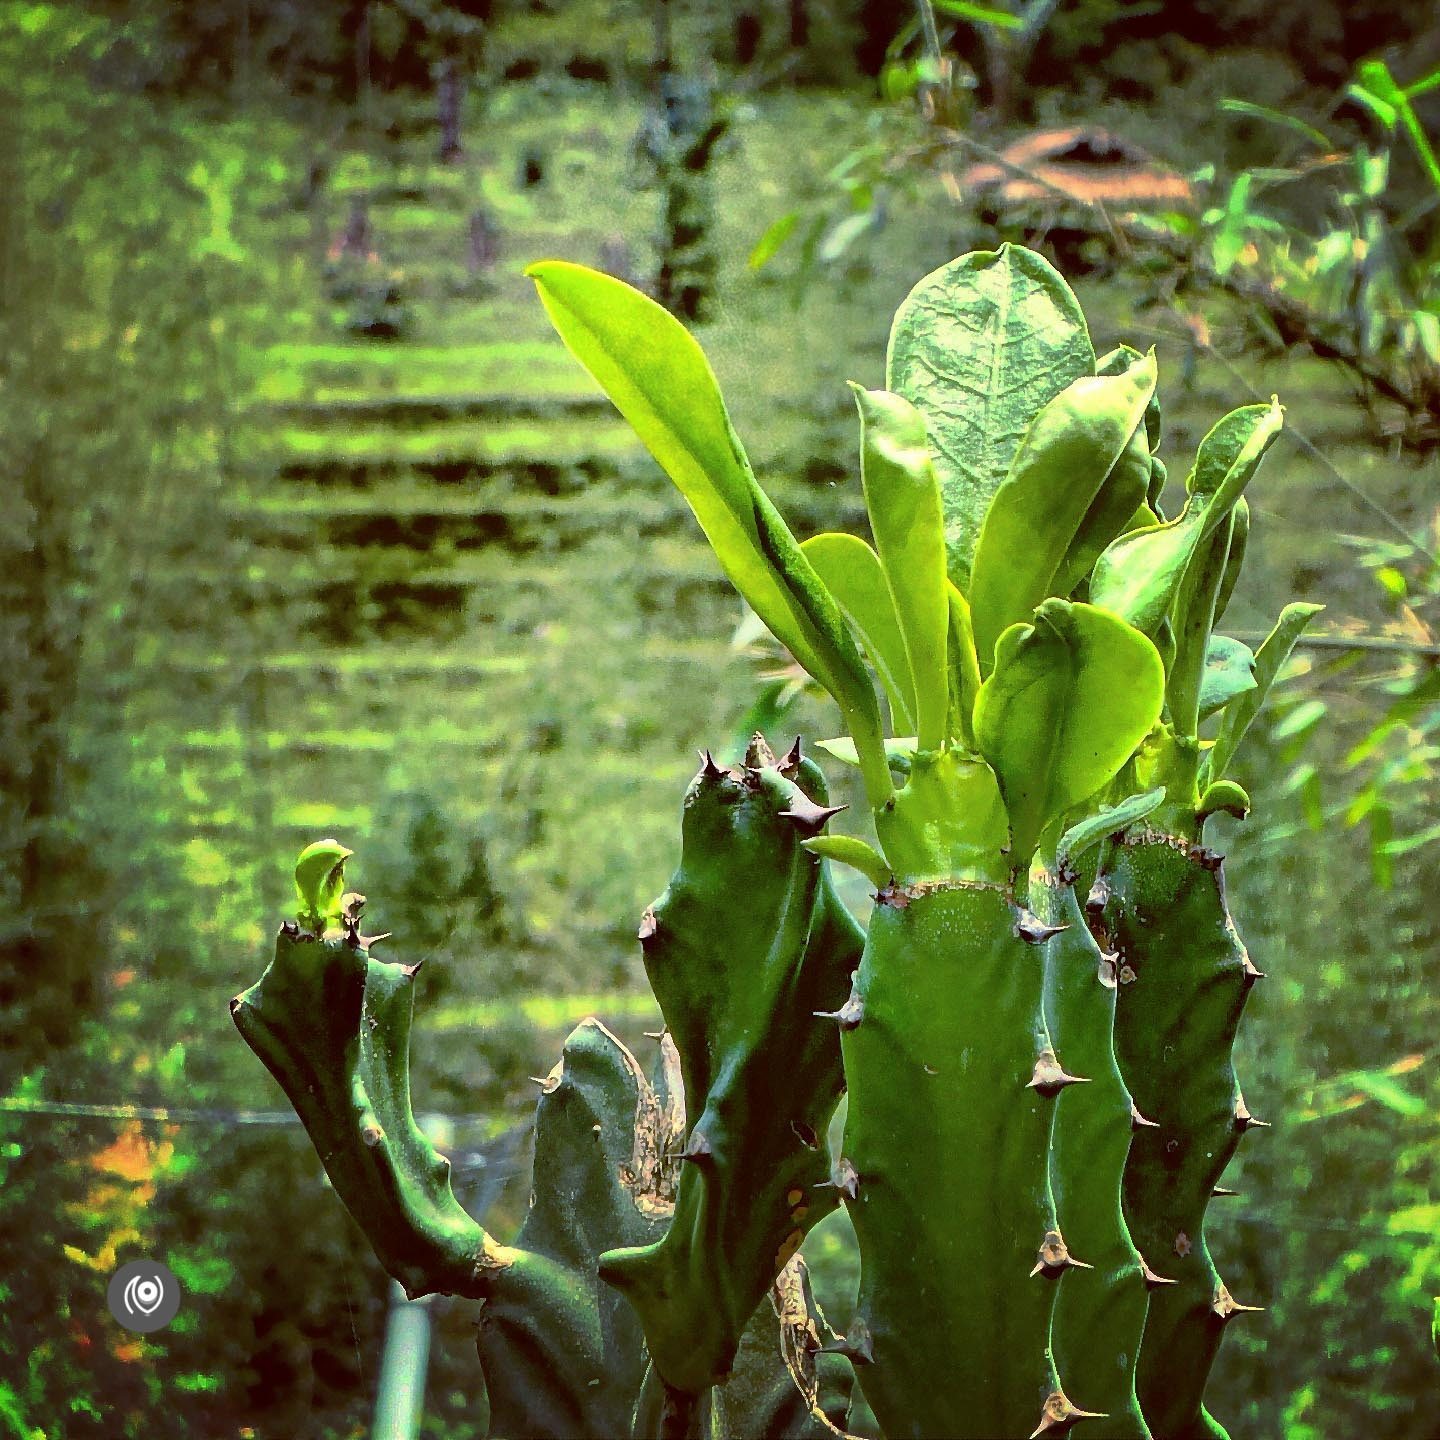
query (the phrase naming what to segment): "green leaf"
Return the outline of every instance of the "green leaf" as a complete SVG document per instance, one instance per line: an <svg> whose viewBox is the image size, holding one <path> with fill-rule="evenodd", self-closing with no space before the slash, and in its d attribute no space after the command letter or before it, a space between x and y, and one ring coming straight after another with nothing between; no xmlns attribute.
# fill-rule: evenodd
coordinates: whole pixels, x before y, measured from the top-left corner
<svg viewBox="0 0 1440 1440"><path fill-rule="evenodd" d="M969 603L953 582L947 582L950 616L948 636L950 701L951 709L950 734L968 749L974 749L973 714L981 683L981 679Z"/></svg>
<svg viewBox="0 0 1440 1440"><path fill-rule="evenodd" d="M344 883L344 862L355 853L332 838L311 843L301 852L294 870L295 887L299 903L299 919L307 928L322 931L340 918Z"/></svg>
<svg viewBox="0 0 1440 1440"><path fill-rule="evenodd" d="M997 28L1011 30L1022 30L1026 27L1023 18L992 6L976 3L972 0L932 0L936 12L983 25L991 25Z"/></svg>
<svg viewBox="0 0 1440 1440"><path fill-rule="evenodd" d="M918 744L914 736L887 738L884 742L884 751L889 768L897 774L905 775L910 772ZM860 760L854 741L848 736L815 741L816 747L828 754L841 763L858 768Z"/></svg>
<svg viewBox="0 0 1440 1440"><path fill-rule="evenodd" d="M914 287L896 313L888 346L886 387L915 404L924 417L943 498L948 574L963 591L967 590L973 553L990 500L1002 482L1027 428L1044 405L1076 378L1093 373L1094 353L1079 304L1063 279L1043 257L1021 247L1004 245L997 251L970 252L931 274Z"/></svg>
<svg viewBox="0 0 1440 1440"><path fill-rule="evenodd" d="M1323 606L1297 602L1286 606L1272 631L1256 653L1254 669L1255 687L1236 697L1224 711L1219 732L1202 765L1201 787L1224 778L1237 748L1262 705L1281 668L1310 621L1322 610Z"/></svg>
<svg viewBox="0 0 1440 1440"><path fill-rule="evenodd" d="M1202 822L1212 814L1223 812L1243 821L1248 815L1251 808L1250 796L1242 787L1230 780L1221 780L1208 785L1200 797L1196 812L1197 818Z"/></svg>
<svg viewBox="0 0 1440 1440"><path fill-rule="evenodd" d="M883 803L891 787L881 754L878 704L860 654L834 601L819 580L787 526L757 482L725 408L714 374L697 341L662 307L625 283L583 266L549 260L527 268L553 325L574 356L586 367L688 501L728 577L776 637L839 704L862 755L871 804Z"/></svg>
<svg viewBox="0 0 1440 1440"><path fill-rule="evenodd" d="M1288 129L1326 150L1332 147L1332 142L1324 132L1293 115L1256 103L1236 98L1226 97L1219 102L1222 111L1259 119Z"/></svg>
<svg viewBox="0 0 1440 1440"><path fill-rule="evenodd" d="M949 700L947 642L949 614L941 496L928 446L923 417L907 400L884 391L869 391L853 386L862 421L862 477L867 510L908 661L908 675L914 699L914 723L921 749L938 749L944 738Z"/></svg>
<svg viewBox="0 0 1440 1440"><path fill-rule="evenodd" d="M1132 795L1112 806L1103 806L1094 814L1085 818L1067 830L1061 838L1056 851L1057 867L1063 871L1088 849L1107 837L1121 832L1153 812L1163 803L1167 791L1162 786L1142 794Z"/></svg>
<svg viewBox="0 0 1440 1440"><path fill-rule="evenodd" d="M1382 1072L1358 1072L1347 1077L1351 1086L1395 1113L1411 1118L1427 1114L1429 1109L1427 1101L1410 1093Z"/></svg>
<svg viewBox="0 0 1440 1440"><path fill-rule="evenodd" d="M1226 610L1240 575L1248 543L1250 524L1250 510L1248 502L1243 495L1234 506L1231 532L1224 577L1215 601L1214 623L1218 625Z"/></svg>
<svg viewBox="0 0 1440 1440"><path fill-rule="evenodd" d="M1187 482L1188 500L1177 520L1127 533L1110 545L1096 563L1090 590L1091 602L1114 612L1148 634L1153 634L1165 617L1197 550L1235 505L1284 422L1278 401L1267 405L1245 406L1222 419L1202 441L1194 469Z"/></svg>
<svg viewBox="0 0 1440 1440"><path fill-rule="evenodd" d="M1225 579L1233 525L1233 513L1224 516L1219 526L1197 546L1173 601L1170 617L1175 637L1175 652L1167 667L1167 716L1177 735L1198 737L1201 712L1200 703L1215 615L1216 599Z"/></svg>
<svg viewBox="0 0 1440 1440"><path fill-rule="evenodd" d="M1230 637L1216 634L1211 636L1207 647L1199 700L1199 712L1202 719L1217 712L1237 696L1257 687L1254 672L1255 656L1248 646Z"/></svg>
<svg viewBox="0 0 1440 1440"><path fill-rule="evenodd" d="M1014 625L999 638L993 673L980 689L975 716L976 745L995 771L1011 818L1013 864L1027 864L1042 831L1113 779L1160 716L1164 689L1163 665L1152 642L1117 617L1095 607L1051 599L1036 610L1033 624Z"/></svg>
<svg viewBox="0 0 1440 1440"><path fill-rule="evenodd" d="M801 848L819 856L850 866L866 876L877 889L886 889L892 877L890 866L876 849L864 840L853 836L825 835L801 841Z"/></svg>
<svg viewBox="0 0 1440 1440"><path fill-rule="evenodd" d="M802 543L801 549L853 628L888 697L895 730L914 730L915 698L903 636L879 555L863 540L847 533L825 532Z"/></svg>
<svg viewBox="0 0 1440 1440"><path fill-rule="evenodd" d="M784 213L771 223L762 234L751 251L747 263L750 270L759 271L775 256L795 230L801 218L801 211L796 209Z"/></svg>
<svg viewBox="0 0 1440 1440"><path fill-rule="evenodd" d="M974 554L969 595L981 672L988 673L999 634L1013 624L1022 623L1042 600L1057 592L1055 582L1090 511L1137 431L1143 444L1143 419L1157 380L1153 353L1119 375L1078 378L1044 407L1028 428L1004 480L991 501ZM1139 473L1125 468L1126 493L1110 535L1094 549L1093 561L1143 501L1149 474L1148 448ZM1066 595L1088 566L1064 586Z"/></svg>

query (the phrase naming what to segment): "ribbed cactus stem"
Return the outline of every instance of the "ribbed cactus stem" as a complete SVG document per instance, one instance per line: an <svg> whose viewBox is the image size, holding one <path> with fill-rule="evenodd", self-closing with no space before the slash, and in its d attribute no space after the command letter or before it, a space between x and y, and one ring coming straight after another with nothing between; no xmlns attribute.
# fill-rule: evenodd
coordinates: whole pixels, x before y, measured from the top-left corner
<svg viewBox="0 0 1440 1440"><path fill-rule="evenodd" d="M861 1385L888 1440L1042 1435L1064 1400L1047 1347L1052 1307L1073 1261L1054 1220L1045 1159L1057 1096L1042 1008L1043 950L1020 936L1024 915L1000 884L960 882L893 888L878 898L857 980L864 1018L842 1036L850 1098L845 1141L847 1203L863 1258L858 1315L848 1334Z"/></svg>
<svg viewBox="0 0 1440 1440"><path fill-rule="evenodd" d="M361 897L354 897L341 927L319 935L287 921L277 937L273 959L260 981L231 1001L231 1014L242 1035L282 1085L315 1144L337 1193L372 1243L382 1264L412 1298L434 1292L478 1297L512 1257L464 1212L451 1192L449 1160L440 1155L414 1122L409 1099L408 1050L417 967L387 963L372 957L358 926Z"/></svg>
<svg viewBox="0 0 1440 1440"><path fill-rule="evenodd" d="M665 894L647 911L640 929L646 968L680 1055L689 1121L674 1219L663 1241L603 1255L599 1273L637 1308L658 1376L676 1392L669 1408L682 1411L681 1395L698 1396L729 1374L747 1322L812 1225L837 1204L822 1138L843 1090L837 1023L816 1016L843 1010L863 935L830 888L824 862L801 847L831 816L819 772L794 751L779 763L758 735L742 765L724 770L708 758L686 794L680 865Z"/></svg>
<svg viewBox="0 0 1440 1440"><path fill-rule="evenodd" d="M1105 1414L1105 1420L1079 1420L1071 1433L1080 1440L1149 1440L1151 1433L1143 1418L1135 1392L1135 1376L1148 1304L1145 1272L1121 1210L1122 1183L1131 1142L1131 1098L1117 1066L1113 1038L1117 973L1116 958L1101 951L1084 923L1072 873L1058 865L1052 850L1032 869L1029 896L1032 912L1054 932L1045 942L1045 1020L1067 1083L1056 1101L1050 1152L1050 1175L1058 1221L1073 1254L1093 1267L1070 1275L1058 1290L1051 1330L1051 1348L1065 1391L1076 1403Z"/></svg>
<svg viewBox="0 0 1440 1440"><path fill-rule="evenodd" d="M1252 963L1227 911L1220 856L1199 843L1197 825L1177 814L1168 831L1141 829L1114 847L1093 888L1086 910L1099 943L1117 957L1116 1053L1143 1123L1137 1124L1126 1169L1125 1211L1133 1239L1153 1274L1173 1284L1154 1284L1136 1381L1141 1407L1157 1440L1201 1440L1226 1433L1202 1406L1205 1384L1227 1323L1244 1308L1235 1304L1213 1264L1204 1233L1207 1206L1245 1130L1256 1124L1240 1093L1231 1052L1245 1002L1261 972Z"/></svg>

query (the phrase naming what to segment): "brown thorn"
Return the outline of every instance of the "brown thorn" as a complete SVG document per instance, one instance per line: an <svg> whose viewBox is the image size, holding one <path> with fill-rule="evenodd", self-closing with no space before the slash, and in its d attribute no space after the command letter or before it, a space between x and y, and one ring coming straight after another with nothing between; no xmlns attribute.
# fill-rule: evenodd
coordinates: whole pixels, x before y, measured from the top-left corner
<svg viewBox="0 0 1440 1440"><path fill-rule="evenodd" d="M1215 1316L1223 1322L1227 1322L1237 1314L1262 1312L1266 1307L1244 1305L1234 1300L1224 1283L1217 1281L1210 1309Z"/></svg>
<svg viewBox="0 0 1440 1440"><path fill-rule="evenodd" d="M1062 1391L1057 1389L1048 1396L1044 1403L1039 1424L1027 1440L1050 1440L1067 1435L1074 1426L1082 1420L1106 1418L1106 1412L1093 1412L1085 1411L1074 1405Z"/></svg>
<svg viewBox="0 0 1440 1440"><path fill-rule="evenodd" d="M830 818L848 808L848 805L820 806L801 793L797 793L787 809L777 812L780 817L790 819L797 830L809 838L816 835L822 830Z"/></svg>
<svg viewBox="0 0 1440 1440"><path fill-rule="evenodd" d="M792 747L777 763L776 767L782 775L788 775L798 769L803 759L801 737L797 735Z"/></svg>
<svg viewBox="0 0 1440 1440"><path fill-rule="evenodd" d="M710 750L708 748L699 752L702 758L702 768L700 774L700 778L706 781L714 781L724 778L726 771L720 767L714 759Z"/></svg>
<svg viewBox="0 0 1440 1440"><path fill-rule="evenodd" d="M832 1173L830 1184L844 1196L851 1200L857 1199L860 1185L860 1178L853 1164L848 1158L841 1156Z"/></svg>
<svg viewBox="0 0 1440 1440"><path fill-rule="evenodd" d="M1080 1083L1090 1083L1089 1077L1079 1077L1067 1073L1060 1064L1054 1050L1046 1047L1037 1058L1031 1079L1025 1088L1033 1088L1043 1095L1050 1097L1057 1095L1068 1085Z"/></svg>
<svg viewBox="0 0 1440 1440"><path fill-rule="evenodd" d="M1144 1257L1140 1256L1139 1260L1142 1278L1148 1291L1180 1284L1178 1280L1162 1276L1152 1269Z"/></svg>
<svg viewBox="0 0 1440 1440"><path fill-rule="evenodd" d="M851 1322L845 1335L835 1341L820 1347L818 1353L834 1353L844 1355L854 1364L874 1364L873 1341L867 1325L861 1317L856 1316Z"/></svg>
<svg viewBox="0 0 1440 1440"><path fill-rule="evenodd" d="M1213 1198L1237 1197L1242 1193L1237 1190L1230 1188L1216 1185L1211 1192Z"/></svg>
<svg viewBox="0 0 1440 1440"><path fill-rule="evenodd" d="M1041 944L1070 927L1064 925L1054 926L1046 924L1026 909L1020 909L1012 933L1028 944L1034 945Z"/></svg>
<svg viewBox="0 0 1440 1440"><path fill-rule="evenodd" d="M1047 1230L1037 1253L1037 1262L1030 1274L1031 1278L1043 1273L1047 1278L1057 1278L1070 1268L1080 1268L1093 1269L1093 1265L1077 1260L1071 1255L1060 1231L1053 1228Z"/></svg>
<svg viewBox="0 0 1440 1440"><path fill-rule="evenodd" d="M1111 897L1111 893L1107 881L1102 877L1096 879L1091 888L1084 903L1084 909L1087 915L1094 919L1098 919L1103 912Z"/></svg>
<svg viewBox="0 0 1440 1440"><path fill-rule="evenodd" d="M422 959L407 965L401 965L400 969L407 979L413 980L426 962ZM377 937L378 939L389 938L387 936Z"/></svg>
<svg viewBox="0 0 1440 1440"><path fill-rule="evenodd" d="M746 750L743 763L747 769L756 770L775 766L775 757L762 734L758 731L753 733Z"/></svg>
<svg viewBox="0 0 1440 1440"><path fill-rule="evenodd" d="M1251 1128L1270 1128L1270 1122L1266 1122L1255 1117L1250 1113L1242 1095L1237 1101L1234 1113L1234 1119L1237 1130L1242 1134Z"/></svg>
<svg viewBox="0 0 1440 1440"><path fill-rule="evenodd" d="M658 1041L663 1041L669 1030L662 1029L661 1031L653 1032L648 1031L642 1032L643 1037Z"/></svg>
<svg viewBox="0 0 1440 1440"><path fill-rule="evenodd" d="M836 1021L842 1031L849 1032L859 1027L864 1017L864 1003L858 989L852 989L850 995L841 1007L833 1012L819 1011L811 1012L817 1017Z"/></svg>
<svg viewBox="0 0 1440 1440"><path fill-rule="evenodd" d="M913 897L910 893L900 886L894 883L892 878L892 883L877 892L874 896L876 903L898 909L904 909L908 907Z"/></svg>
<svg viewBox="0 0 1440 1440"><path fill-rule="evenodd" d="M697 1128L692 1133L680 1157L684 1161L699 1164L713 1161L714 1157L712 1148L708 1138Z"/></svg>
<svg viewBox="0 0 1440 1440"><path fill-rule="evenodd" d="M1132 1100L1131 1107L1131 1124L1132 1132L1147 1128L1161 1128L1158 1122L1154 1122L1143 1115Z"/></svg>

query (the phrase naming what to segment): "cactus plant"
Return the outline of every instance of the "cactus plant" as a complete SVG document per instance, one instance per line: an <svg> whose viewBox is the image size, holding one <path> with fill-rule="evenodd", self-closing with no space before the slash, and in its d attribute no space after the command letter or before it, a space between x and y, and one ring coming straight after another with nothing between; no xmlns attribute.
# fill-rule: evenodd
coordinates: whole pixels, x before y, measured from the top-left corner
<svg viewBox="0 0 1440 1440"><path fill-rule="evenodd" d="M1205 1208L1251 1115L1237 1089L1229 1050L1255 971L1231 922L1205 818L1250 803L1227 769L1314 606L1290 606L1258 653L1216 632L1249 538L1244 490L1282 424L1279 404L1242 407L1202 442L1179 514L1166 519L1156 360L1123 346L1097 358L1074 295L1041 256L1008 246L961 258L919 282L894 319L884 390L856 389L869 537L823 534L799 544L755 477L701 349L672 317L621 281L559 261L530 269L552 322L689 501L723 568L763 622L837 704L845 731L818 748L857 771L874 835L829 833L824 777L797 745L778 761L760 736L733 768L706 757L685 798L680 868L639 927L645 963L668 1030L656 1086L600 1026L577 1030L540 1098L534 1207L515 1246L498 1246L453 1203L441 1164L410 1121L403 1058L413 973L370 958L353 895L336 902L345 848L326 841L303 856L301 925L283 929L270 971L234 1004L241 1029L288 1089L347 1203L406 1285L486 1298L481 1347L498 1424L516 1433L833 1434L843 1418L850 1366L884 1435L1193 1440L1225 1434L1202 1403L1222 1324L1241 1310L1215 1275L1203 1234ZM860 1303L842 1338L829 1334L794 1253L837 1199L845 1202L861 1251ZM836 897L827 865L852 865L875 885L875 907L863 932ZM849 1096L843 1147L829 1157L821 1140L843 1089Z"/></svg>

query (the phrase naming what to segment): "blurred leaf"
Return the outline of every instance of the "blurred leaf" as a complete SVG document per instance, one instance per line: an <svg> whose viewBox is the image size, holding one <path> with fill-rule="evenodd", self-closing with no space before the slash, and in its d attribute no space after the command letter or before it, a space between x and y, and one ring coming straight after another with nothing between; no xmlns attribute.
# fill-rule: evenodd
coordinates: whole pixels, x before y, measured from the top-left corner
<svg viewBox="0 0 1440 1440"><path fill-rule="evenodd" d="M770 261L794 232L801 218L802 211L797 209L786 212L768 226L754 246L748 258L748 266L753 271L759 271Z"/></svg>

